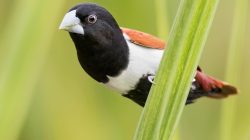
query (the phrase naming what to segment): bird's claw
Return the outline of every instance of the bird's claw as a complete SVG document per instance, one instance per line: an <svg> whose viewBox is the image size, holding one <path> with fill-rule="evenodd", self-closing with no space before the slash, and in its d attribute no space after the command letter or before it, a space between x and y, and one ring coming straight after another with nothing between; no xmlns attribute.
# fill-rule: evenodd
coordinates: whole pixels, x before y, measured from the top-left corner
<svg viewBox="0 0 250 140"><path fill-rule="evenodd" d="M150 75L152 76L148 76L148 81L153 84L157 84L154 82L154 77L156 76Z"/></svg>

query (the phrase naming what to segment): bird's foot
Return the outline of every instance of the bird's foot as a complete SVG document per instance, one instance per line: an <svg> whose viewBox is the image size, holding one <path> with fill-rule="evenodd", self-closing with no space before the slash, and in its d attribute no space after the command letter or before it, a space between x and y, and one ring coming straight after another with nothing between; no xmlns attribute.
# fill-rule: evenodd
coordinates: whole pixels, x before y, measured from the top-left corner
<svg viewBox="0 0 250 140"><path fill-rule="evenodd" d="M154 75L150 75L147 77L149 82L153 84L156 84L154 81L155 76Z"/></svg>

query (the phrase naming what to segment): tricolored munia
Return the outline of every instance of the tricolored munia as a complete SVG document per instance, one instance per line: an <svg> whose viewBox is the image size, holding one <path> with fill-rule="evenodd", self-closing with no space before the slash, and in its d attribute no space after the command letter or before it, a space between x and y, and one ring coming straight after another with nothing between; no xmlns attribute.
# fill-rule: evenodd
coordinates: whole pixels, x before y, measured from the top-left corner
<svg viewBox="0 0 250 140"><path fill-rule="evenodd" d="M145 104L154 77L156 73L162 57L165 45L165 42L149 34L135 30L124 28L120 28L113 16L104 8L96 4L88 3L83 3L75 6L68 11L63 20L59 28L68 31L76 47L78 59L82 67L93 79L117 90L124 96L132 100L142 106ZM198 66L196 74L192 83L186 104L192 103L196 99L202 97L209 97L218 99L227 97L228 96L237 93L237 89L233 86L204 74Z"/></svg>

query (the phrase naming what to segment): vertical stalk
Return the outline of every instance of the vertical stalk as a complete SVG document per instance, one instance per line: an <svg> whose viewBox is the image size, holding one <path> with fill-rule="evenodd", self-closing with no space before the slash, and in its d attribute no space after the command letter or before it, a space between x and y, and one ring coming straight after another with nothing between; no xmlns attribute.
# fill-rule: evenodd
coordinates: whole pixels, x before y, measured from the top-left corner
<svg viewBox="0 0 250 140"><path fill-rule="evenodd" d="M219 0L182 0L175 21L175 23L172 29L168 43L168 48L165 52L159 69L155 81L156 84L152 87L151 91L141 117L134 140L171 140L181 115L195 72L197 65L211 25L216 9Z"/></svg>
<svg viewBox="0 0 250 140"><path fill-rule="evenodd" d="M163 38L168 38L168 35L170 27L170 21L167 21L168 17L170 16L168 11L167 10L167 2L168 4L172 2L171 0L156 0L154 1L155 3L156 19L156 25L157 33L158 37ZM176 133L174 139L175 140L179 140L179 133Z"/></svg>
<svg viewBox="0 0 250 140"><path fill-rule="evenodd" d="M243 45L245 33L247 25L248 4L248 0L242 0L238 1L233 1L235 2L235 6L233 18L233 24L232 31L229 48L228 55L226 74L226 81L227 81L238 86L240 85L239 73L241 72L242 67L241 63L243 60L241 59L241 55L244 50ZM235 121L235 117L236 111L235 107L236 107L237 98L235 97L223 101L221 119L221 140L232 140L233 124Z"/></svg>

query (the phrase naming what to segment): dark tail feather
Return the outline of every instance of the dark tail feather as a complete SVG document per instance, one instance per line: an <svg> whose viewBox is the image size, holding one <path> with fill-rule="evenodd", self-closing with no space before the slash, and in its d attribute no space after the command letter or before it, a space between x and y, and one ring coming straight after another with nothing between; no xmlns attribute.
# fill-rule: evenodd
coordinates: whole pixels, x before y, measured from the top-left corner
<svg viewBox="0 0 250 140"><path fill-rule="evenodd" d="M218 82L222 82L222 86L220 87L216 87L219 88L219 91L217 92L211 92L211 94L208 94L208 97L218 99L225 98L231 95L234 95L238 93L238 92L237 88L227 83L220 81ZM213 89L211 90L213 91Z"/></svg>
<svg viewBox="0 0 250 140"><path fill-rule="evenodd" d="M197 82L199 83L203 90L207 92L208 94L206 96L211 98L220 99L228 97L230 95L234 95L238 93L238 92L237 88L227 83L216 79L210 76L208 76L201 72L197 72L196 77Z"/></svg>

